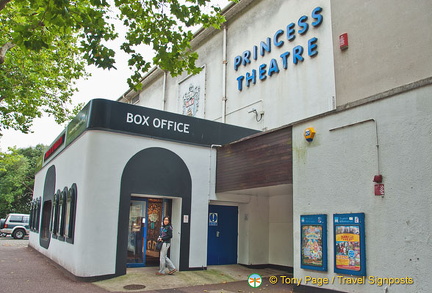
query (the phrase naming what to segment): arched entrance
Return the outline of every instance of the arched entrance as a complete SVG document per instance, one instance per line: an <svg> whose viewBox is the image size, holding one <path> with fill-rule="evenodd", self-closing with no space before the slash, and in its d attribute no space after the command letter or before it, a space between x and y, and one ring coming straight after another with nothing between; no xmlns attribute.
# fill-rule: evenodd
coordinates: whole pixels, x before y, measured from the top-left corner
<svg viewBox="0 0 432 293"><path fill-rule="evenodd" d="M122 275L126 273L128 230L131 194L148 194L182 198L181 215L191 215L191 185L192 183L189 170L184 162L178 155L171 151L163 148L155 147L151 147L143 150L134 155L128 162L122 172L119 209L117 251L116 268L116 275ZM189 222L185 223L181 223L180 255L179 270L187 270L189 267L189 257L190 229Z"/></svg>

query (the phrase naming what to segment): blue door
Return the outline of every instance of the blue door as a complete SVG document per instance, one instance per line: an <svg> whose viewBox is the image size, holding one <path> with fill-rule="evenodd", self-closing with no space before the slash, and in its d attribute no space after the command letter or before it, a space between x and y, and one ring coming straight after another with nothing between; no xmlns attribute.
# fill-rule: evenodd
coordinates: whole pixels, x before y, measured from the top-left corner
<svg viewBox="0 0 432 293"><path fill-rule="evenodd" d="M208 230L207 265L237 264L237 254L238 232L238 207L231 206L209 205Z"/></svg>

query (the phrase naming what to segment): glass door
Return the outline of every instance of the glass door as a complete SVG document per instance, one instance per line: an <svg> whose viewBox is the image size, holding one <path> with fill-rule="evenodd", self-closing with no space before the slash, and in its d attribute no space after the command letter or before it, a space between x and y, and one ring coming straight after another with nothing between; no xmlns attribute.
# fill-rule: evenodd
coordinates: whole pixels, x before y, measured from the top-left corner
<svg viewBox="0 0 432 293"><path fill-rule="evenodd" d="M129 267L145 266L145 257L144 253L145 249L145 239L144 239L146 232L146 211L147 203L145 199L138 200L131 200L130 206L129 227L128 235L127 256L127 263Z"/></svg>
<svg viewBox="0 0 432 293"><path fill-rule="evenodd" d="M171 214L171 209L172 205L170 199L132 197L130 205L130 210L128 234L127 261L127 267L134 267L155 266L159 266L159 251L156 250L157 239L159 235L163 217Z"/></svg>
<svg viewBox="0 0 432 293"><path fill-rule="evenodd" d="M146 266L159 266L159 251L156 250L157 239L159 235L162 221L163 211L163 199L149 198L147 199L148 203L147 213L148 217L148 228L146 232L146 240L147 244L146 253Z"/></svg>

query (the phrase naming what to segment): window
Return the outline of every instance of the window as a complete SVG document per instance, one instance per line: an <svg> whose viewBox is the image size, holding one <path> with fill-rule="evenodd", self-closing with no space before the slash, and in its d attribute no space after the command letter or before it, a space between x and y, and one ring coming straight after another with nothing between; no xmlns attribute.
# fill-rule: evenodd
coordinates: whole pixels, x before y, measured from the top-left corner
<svg viewBox="0 0 432 293"><path fill-rule="evenodd" d="M23 221L23 216L14 215L10 215L9 222L11 222L22 223Z"/></svg>
<svg viewBox="0 0 432 293"><path fill-rule="evenodd" d="M58 216L58 220L59 226L58 225L57 235L59 238L59 240L64 240L65 221L65 214L66 202L67 198L68 188L65 187L63 191L59 194Z"/></svg>
<svg viewBox="0 0 432 293"><path fill-rule="evenodd" d="M60 191L59 189L55 195L54 194L53 208L51 224L51 233L52 233L54 238L56 238L59 227L59 205L60 195Z"/></svg>
<svg viewBox="0 0 432 293"><path fill-rule="evenodd" d="M39 232L40 215L41 213L41 197L39 197L36 202L37 207L36 208L36 222L35 231L38 232Z"/></svg>
<svg viewBox="0 0 432 293"><path fill-rule="evenodd" d="M30 214L30 220L29 227L30 225L30 230L33 231L35 230L35 220L36 206L36 202L34 199L31 203Z"/></svg>
<svg viewBox="0 0 432 293"><path fill-rule="evenodd" d="M39 232L39 225L40 209L40 205L41 199L40 198L36 198L38 199L34 199L31 203L31 207L30 216L29 222L30 230L34 232Z"/></svg>
<svg viewBox="0 0 432 293"><path fill-rule="evenodd" d="M71 188L68 190L65 209L65 223L64 238L65 236L67 242L69 243L73 243L74 241L75 218L76 216L76 204L77 192L77 188L76 184L73 184Z"/></svg>
<svg viewBox="0 0 432 293"><path fill-rule="evenodd" d="M41 238L48 239L49 237L49 229L51 213L52 202L50 201L45 201L43 206L42 213L41 233Z"/></svg>
<svg viewBox="0 0 432 293"><path fill-rule="evenodd" d="M72 197L71 192L72 194L72 188L68 190L66 201L65 210L64 221L65 219L64 228L64 232L63 236L66 238L70 237L69 236L70 227L71 219L71 207Z"/></svg>

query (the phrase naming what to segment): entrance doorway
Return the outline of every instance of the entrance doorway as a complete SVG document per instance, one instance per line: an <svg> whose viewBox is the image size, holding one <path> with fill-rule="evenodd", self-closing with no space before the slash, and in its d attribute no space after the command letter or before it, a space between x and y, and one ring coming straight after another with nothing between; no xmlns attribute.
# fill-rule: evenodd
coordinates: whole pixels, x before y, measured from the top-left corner
<svg viewBox="0 0 432 293"><path fill-rule="evenodd" d="M237 254L238 232L238 207L232 206L210 205L209 210L208 244L207 255L207 264L210 265L237 264Z"/></svg>
<svg viewBox="0 0 432 293"><path fill-rule="evenodd" d="M171 215L172 207L171 199L135 197L131 197L130 205L127 252L127 267L134 267L155 266L159 266L159 251L156 250L156 244L160 229L163 217Z"/></svg>

